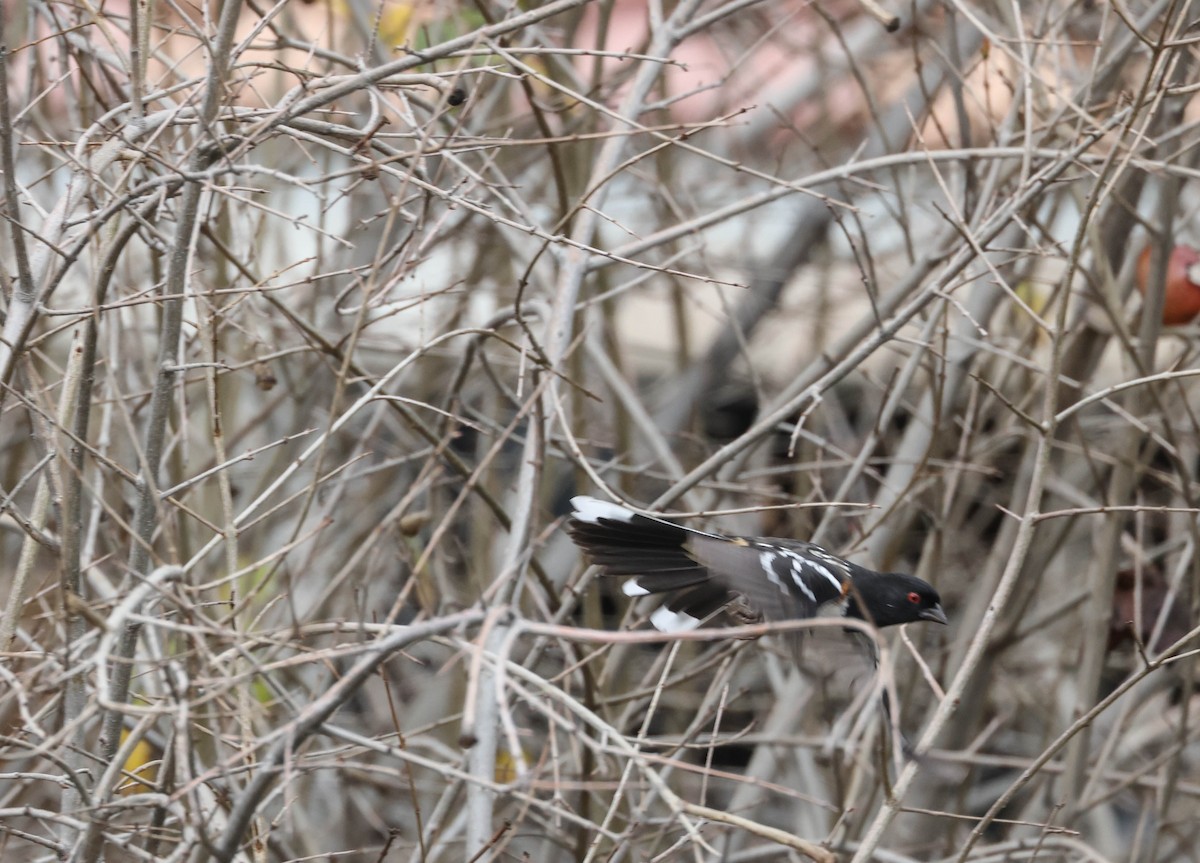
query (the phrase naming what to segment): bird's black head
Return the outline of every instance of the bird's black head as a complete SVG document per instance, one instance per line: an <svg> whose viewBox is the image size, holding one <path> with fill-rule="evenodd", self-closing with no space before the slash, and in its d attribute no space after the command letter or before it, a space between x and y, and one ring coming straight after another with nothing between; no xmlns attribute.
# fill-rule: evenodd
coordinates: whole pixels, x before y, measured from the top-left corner
<svg viewBox="0 0 1200 863"><path fill-rule="evenodd" d="M865 619L880 627L920 621L931 621L943 624L948 623L938 592L924 580L911 575L896 573L878 573L860 569L854 574L846 616Z"/></svg>

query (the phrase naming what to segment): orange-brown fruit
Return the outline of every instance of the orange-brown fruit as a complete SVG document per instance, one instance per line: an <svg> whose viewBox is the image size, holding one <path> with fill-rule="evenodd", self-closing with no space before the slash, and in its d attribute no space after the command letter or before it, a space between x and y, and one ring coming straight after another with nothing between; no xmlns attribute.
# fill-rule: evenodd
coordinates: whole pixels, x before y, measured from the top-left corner
<svg viewBox="0 0 1200 863"><path fill-rule="evenodd" d="M1171 252L1167 267L1162 319L1164 325L1171 326L1189 323L1200 313L1200 251L1187 245L1176 245ZM1150 277L1151 257L1151 247L1147 246L1140 255L1137 268L1136 283L1140 293L1146 294Z"/></svg>

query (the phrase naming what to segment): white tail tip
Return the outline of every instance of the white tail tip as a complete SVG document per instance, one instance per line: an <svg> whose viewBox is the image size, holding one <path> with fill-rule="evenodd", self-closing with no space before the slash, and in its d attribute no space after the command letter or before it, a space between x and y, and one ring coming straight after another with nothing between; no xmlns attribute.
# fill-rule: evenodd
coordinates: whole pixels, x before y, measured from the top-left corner
<svg viewBox="0 0 1200 863"><path fill-rule="evenodd" d="M625 507L588 496L576 496L571 499L571 503L574 509L573 517L578 521L595 524L602 518L613 521L630 522L636 514Z"/></svg>
<svg viewBox="0 0 1200 863"><path fill-rule="evenodd" d="M668 633L685 632L696 628L701 624L700 620L683 612L676 612L672 611L664 605L656 609L652 614L650 620L652 625L659 631Z"/></svg>

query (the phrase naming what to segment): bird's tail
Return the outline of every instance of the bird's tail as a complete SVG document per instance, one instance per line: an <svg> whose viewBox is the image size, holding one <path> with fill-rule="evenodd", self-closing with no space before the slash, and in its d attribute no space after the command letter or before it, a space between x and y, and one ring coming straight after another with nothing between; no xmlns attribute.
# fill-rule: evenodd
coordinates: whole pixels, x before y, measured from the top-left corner
<svg viewBox="0 0 1200 863"><path fill-rule="evenodd" d="M689 554L686 544L694 537L713 537L709 534L635 512L625 507L586 496L576 496L571 501L574 511L565 528L573 540L607 576L630 577L622 586L622 592L631 597L662 593L671 594L664 605L654 612L650 620L658 630L673 631L694 628L705 618L729 602L730 594L711 582L709 571Z"/></svg>

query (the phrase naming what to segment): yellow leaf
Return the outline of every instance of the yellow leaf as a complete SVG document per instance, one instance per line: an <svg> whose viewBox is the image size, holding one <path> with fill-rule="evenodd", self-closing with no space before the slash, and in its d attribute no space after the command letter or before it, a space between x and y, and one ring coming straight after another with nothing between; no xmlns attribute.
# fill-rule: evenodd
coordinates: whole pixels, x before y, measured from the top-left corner
<svg viewBox="0 0 1200 863"><path fill-rule="evenodd" d="M495 762L494 778L497 783L506 784L516 781L519 775L518 764L511 753L505 748L497 751ZM528 763L523 751L520 755L520 767L525 768Z"/></svg>
<svg viewBox="0 0 1200 863"><path fill-rule="evenodd" d="M411 24L413 20L413 4L409 2L401 2L387 7L382 13L379 19L378 30L378 39L380 44L389 48L402 45L407 41Z"/></svg>
<svg viewBox="0 0 1200 863"><path fill-rule="evenodd" d="M143 778L150 783L156 782L160 755L152 745L144 738L136 744L123 765L124 773ZM128 795L152 792L152 787L123 775L118 785L117 792L123 795ZM129 731L123 728L120 735L122 744L129 738Z"/></svg>

